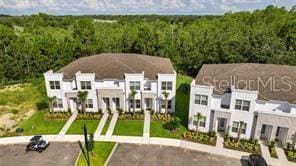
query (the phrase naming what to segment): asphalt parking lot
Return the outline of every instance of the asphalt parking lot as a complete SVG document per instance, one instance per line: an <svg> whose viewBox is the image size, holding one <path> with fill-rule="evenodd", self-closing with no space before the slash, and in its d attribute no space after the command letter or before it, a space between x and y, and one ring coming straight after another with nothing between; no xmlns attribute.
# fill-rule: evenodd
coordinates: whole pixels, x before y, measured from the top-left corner
<svg viewBox="0 0 296 166"><path fill-rule="evenodd" d="M55 143L51 143L47 149L41 153L36 152L36 151L27 152L25 151L26 145L24 144L8 145L1 145L0 148L0 166L56 166L73 166L80 151L79 146L77 143L69 143L53 142Z"/></svg>
<svg viewBox="0 0 296 166"><path fill-rule="evenodd" d="M117 165L126 166L135 166L133 165L142 166L198 166L240 166L242 165L239 159L235 159L206 153L197 151L188 150L181 148L165 146L151 145L122 144L119 145L109 162L108 166L119 166Z"/></svg>

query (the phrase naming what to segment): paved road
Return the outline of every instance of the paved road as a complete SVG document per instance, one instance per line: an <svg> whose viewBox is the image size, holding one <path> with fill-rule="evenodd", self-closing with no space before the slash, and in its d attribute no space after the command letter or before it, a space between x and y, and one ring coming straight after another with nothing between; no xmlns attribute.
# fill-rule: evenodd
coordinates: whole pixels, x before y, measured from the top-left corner
<svg viewBox="0 0 296 166"><path fill-rule="evenodd" d="M44 152L40 153L34 151L30 152L25 152L25 144L7 145L1 145L0 148L0 166L56 166L72 166L76 163L75 162L80 150L79 147L77 143L66 143L54 142L49 145L49 146Z"/></svg>
<svg viewBox="0 0 296 166"><path fill-rule="evenodd" d="M118 148L113 155L108 165L109 166L119 166L117 165L126 166L131 166L135 165L140 166L156 166L160 165L165 166L215 166L217 165L222 166L240 166L242 165L239 159L234 159L220 156L206 153L197 151L188 150L181 148L167 146L149 145L125 144L119 144Z"/></svg>

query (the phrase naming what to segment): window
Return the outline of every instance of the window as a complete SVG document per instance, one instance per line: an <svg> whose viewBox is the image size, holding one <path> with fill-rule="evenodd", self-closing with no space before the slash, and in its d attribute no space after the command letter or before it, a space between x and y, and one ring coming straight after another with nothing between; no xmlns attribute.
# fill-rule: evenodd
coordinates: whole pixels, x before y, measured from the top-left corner
<svg viewBox="0 0 296 166"><path fill-rule="evenodd" d="M161 108L164 109L165 109L165 100L162 100L161 103ZM168 100L168 103L167 108L170 109L171 109L171 100Z"/></svg>
<svg viewBox="0 0 296 166"><path fill-rule="evenodd" d="M207 105L208 101L208 96L204 95L195 95L195 104Z"/></svg>
<svg viewBox="0 0 296 166"><path fill-rule="evenodd" d="M138 81L134 81L130 82L130 90L140 90L140 82Z"/></svg>
<svg viewBox="0 0 296 166"><path fill-rule="evenodd" d="M58 81L49 81L50 87L50 89L60 89L60 82Z"/></svg>
<svg viewBox="0 0 296 166"><path fill-rule="evenodd" d="M250 105L250 101L244 100L238 100L237 98L235 105L235 109L238 110L249 111Z"/></svg>
<svg viewBox="0 0 296 166"><path fill-rule="evenodd" d="M93 108L93 100L91 99L87 99L85 105L86 108Z"/></svg>
<svg viewBox="0 0 296 166"><path fill-rule="evenodd" d="M89 81L81 81L80 84L81 84L81 88L82 90L91 89L91 82Z"/></svg>
<svg viewBox="0 0 296 166"><path fill-rule="evenodd" d="M199 120L199 126L201 127L205 127L206 121L206 117L201 117ZM193 124L196 125L197 121L197 115L194 115Z"/></svg>
<svg viewBox="0 0 296 166"><path fill-rule="evenodd" d="M63 106L62 99L56 99L53 103L53 107L56 108L63 108Z"/></svg>
<svg viewBox="0 0 296 166"><path fill-rule="evenodd" d="M161 82L161 90L172 90L172 82Z"/></svg>
<svg viewBox="0 0 296 166"><path fill-rule="evenodd" d="M233 121L232 130L232 132L238 133L239 128L240 126L239 127L239 122L237 122ZM246 129L247 125L248 124L244 123L243 122L242 127L241 133L244 134L246 133Z"/></svg>
<svg viewBox="0 0 296 166"><path fill-rule="evenodd" d="M141 100L137 99L135 100L136 104L135 108L136 106L136 109L141 108ZM133 105L134 101L132 99L130 102L130 108L133 109Z"/></svg>

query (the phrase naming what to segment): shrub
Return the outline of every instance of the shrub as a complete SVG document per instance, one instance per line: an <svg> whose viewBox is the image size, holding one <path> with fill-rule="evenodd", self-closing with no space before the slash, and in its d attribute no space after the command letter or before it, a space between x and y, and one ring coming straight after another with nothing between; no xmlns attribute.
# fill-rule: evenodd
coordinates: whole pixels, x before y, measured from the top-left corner
<svg viewBox="0 0 296 166"><path fill-rule="evenodd" d="M191 141L205 144L215 146L216 144L216 139L217 137L212 133L210 133L198 132L198 134L194 131L187 131L183 133L183 137L186 141L187 140Z"/></svg>
<svg viewBox="0 0 296 166"><path fill-rule="evenodd" d="M178 118L173 118L173 119L163 125L164 128L172 131L173 130L177 130L175 129L179 128L180 124L181 124L181 120Z"/></svg>
<svg viewBox="0 0 296 166"><path fill-rule="evenodd" d="M16 128L16 133L21 133L25 130L23 128Z"/></svg>
<svg viewBox="0 0 296 166"><path fill-rule="evenodd" d="M289 141L287 144L287 150L290 150L291 148L291 143Z"/></svg>
<svg viewBox="0 0 296 166"><path fill-rule="evenodd" d="M37 102L36 105L37 109L40 110L46 109L49 108L48 103L46 100L41 100Z"/></svg>
<svg viewBox="0 0 296 166"><path fill-rule="evenodd" d="M239 144L236 142L236 138L232 137L227 138L229 139L224 139L224 147L230 149L242 151L250 153L261 154L261 152L259 144L255 144L255 142L254 140L242 139L241 140Z"/></svg>
<svg viewBox="0 0 296 166"><path fill-rule="evenodd" d="M14 109L13 108L10 112L14 114L17 114L19 111L20 110Z"/></svg>

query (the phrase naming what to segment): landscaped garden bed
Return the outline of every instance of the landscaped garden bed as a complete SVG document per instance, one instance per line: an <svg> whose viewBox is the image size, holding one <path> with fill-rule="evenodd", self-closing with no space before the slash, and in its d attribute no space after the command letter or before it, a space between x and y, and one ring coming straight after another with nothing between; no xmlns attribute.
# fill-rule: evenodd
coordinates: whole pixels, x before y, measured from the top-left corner
<svg viewBox="0 0 296 166"><path fill-rule="evenodd" d="M168 118L166 120L166 118L165 114L161 113L153 113L152 111L151 116L151 120L154 121L165 121L168 119L169 120L175 116L172 114L168 114Z"/></svg>
<svg viewBox="0 0 296 166"><path fill-rule="evenodd" d="M290 143L287 143L287 148L283 150L285 150L285 154L286 154L288 160L294 162L296 162L296 150L293 146L292 148Z"/></svg>
<svg viewBox="0 0 296 166"><path fill-rule="evenodd" d="M217 136L216 138L216 133L214 132L205 133L203 132L198 132L198 133L194 131L187 131L183 133L183 139L194 142L210 145L215 146L216 144Z"/></svg>
<svg viewBox="0 0 296 166"><path fill-rule="evenodd" d="M120 120L144 120L144 116L146 116L142 113L134 113L136 114L128 113L121 113L118 118Z"/></svg>
<svg viewBox="0 0 296 166"><path fill-rule="evenodd" d="M261 154L260 144L259 146L258 141L259 140L253 140L241 139L239 144L238 142L237 144L237 139L232 137L228 137L224 138L224 148L236 150L245 152L257 154Z"/></svg>
<svg viewBox="0 0 296 166"><path fill-rule="evenodd" d="M47 112L45 116L48 119L58 119L65 120L69 118L72 114L70 111L67 111L63 112L51 112L53 113ZM87 112L86 114L82 113L78 113L77 117L76 118L76 119L87 120L97 120L101 119L102 116L103 115L97 112Z"/></svg>
<svg viewBox="0 0 296 166"><path fill-rule="evenodd" d="M66 120L72 115L70 111L64 112L53 112L51 113L47 111L46 115L45 113L45 118L52 120L54 119L57 120Z"/></svg>
<svg viewBox="0 0 296 166"><path fill-rule="evenodd" d="M275 142L273 141L271 141L268 146L269 152L270 152L270 156L274 158L278 158L278 157L275 146Z"/></svg>

